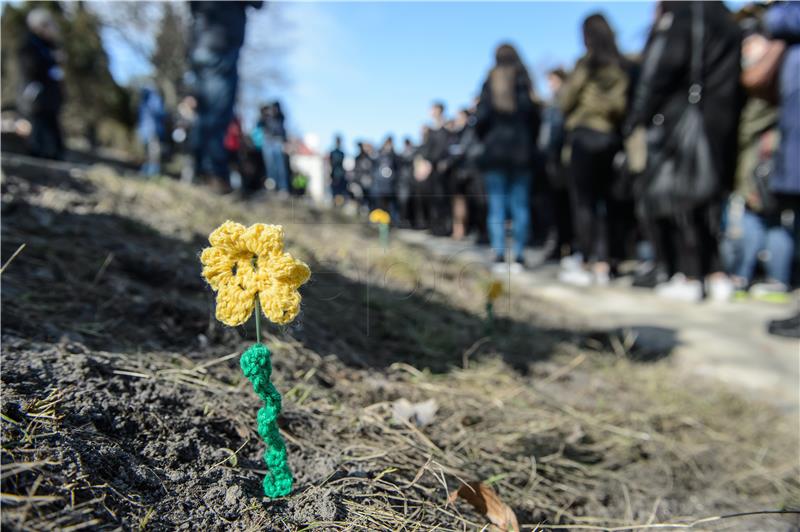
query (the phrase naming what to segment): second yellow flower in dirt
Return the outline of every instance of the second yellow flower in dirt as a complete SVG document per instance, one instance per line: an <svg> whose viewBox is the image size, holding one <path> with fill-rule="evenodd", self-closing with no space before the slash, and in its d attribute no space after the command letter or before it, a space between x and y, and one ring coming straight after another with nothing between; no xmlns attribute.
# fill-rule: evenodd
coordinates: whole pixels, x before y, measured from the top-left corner
<svg viewBox="0 0 800 532"><path fill-rule="evenodd" d="M391 217L389 213L382 209L376 208L370 212L369 217L369 221L372 223L388 225L391 221Z"/></svg>
<svg viewBox="0 0 800 532"><path fill-rule="evenodd" d="M283 324L291 322L299 313L301 297L297 289L310 278L310 269L306 264L283 251L284 235L282 225L255 224L247 227L232 221L226 221L209 235L210 247L203 250L201 257L204 278L217 293L216 319L230 326L237 326L246 322L252 314L257 296L265 316L274 323Z"/></svg>
<svg viewBox="0 0 800 532"><path fill-rule="evenodd" d="M493 280L487 287L487 298L489 302L493 302L503 294L503 283L497 280Z"/></svg>

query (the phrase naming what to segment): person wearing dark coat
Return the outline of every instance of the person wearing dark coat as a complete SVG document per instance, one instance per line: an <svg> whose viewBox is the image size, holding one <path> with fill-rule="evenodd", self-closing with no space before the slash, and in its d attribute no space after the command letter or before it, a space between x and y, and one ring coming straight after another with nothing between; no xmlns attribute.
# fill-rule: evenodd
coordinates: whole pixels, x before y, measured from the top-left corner
<svg viewBox="0 0 800 532"><path fill-rule="evenodd" d="M263 142L262 149L268 178L272 180L277 191L284 194L290 190L289 171L284 146L288 138L285 125L285 116L281 107L280 102L276 101L264 108L263 123Z"/></svg>
<svg viewBox="0 0 800 532"><path fill-rule="evenodd" d="M703 299L703 278L719 270L717 237L723 200L733 188L737 150L737 127L744 98L740 85L741 32L728 9L720 1L688 2L669 1L658 4L658 15L647 44L626 130L641 124L648 129L648 163L641 181L646 188L649 177L656 175L660 167L654 164L664 151L664 146L690 104L692 81L692 24L695 17L702 14L703 48L700 56L702 93L699 103L716 179L717 194L697 205L674 205L671 212L649 222L649 237L656 254L656 259L672 276L669 282L656 287L657 293L668 298L695 301ZM711 275L708 280L709 292L723 293L732 290L732 283ZM651 209L642 202L638 208L646 212Z"/></svg>
<svg viewBox="0 0 800 532"><path fill-rule="evenodd" d="M347 195L347 187L346 172L344 166L345 155L342 149L342 138L338 134L335 139L335 145L329 154L330 176L330 180L331 193L334 199L335 205L339 206L343 203Z"/></svg>
<svg viewBox="0 0 800 532"><path fill-rule="evenodd" d="M453 230L452 237L457 240L463 239L471 228L476 228L479 234L485 233L485 202L481 200L481 188L476 187L481 178L474 152L478 144L474 114L468 109L462 109L455 118L452 140L453 144L449 147L450 188L452 196Z"/></svg>
<svg viewBox="0 0 800 532"><path fill-rule="evenodd" d="M423 180L420 192L421 197L426 205L426 210L430 215L429 223L431 232L437 236L449 235L451 222L451 209L449 195L449 184L448 149L452 142L452 132L446 127L445 108L443 103L438 102L433 104L431 111L432 122L428 127L423 143L418 153L430 166L429 175Z"/></svg>
<svg viewBox="0 0 800 532"><path fill-rule="evenodd" d="M238 68L239 55L245 39L246 13L247 7L261 8L263 1L230 2L222 1L190 1L189 5L192 18L189 43L190 85L197 103L197 120L192 132L196 174L204 176L215 189L221 192L230 192L228 159L224 144L224 139L228 125L232 119L239 81Z"/></svg>
<svg viewBox="0 0 800 532"><path fill-rule="evenodd" d="M412 194L414 183L413 167L416 150L410 138L406 137L403 142L403 148L397 157L397 192L398 224L402 227L411 227L413 220L413 209Z"/></svg>
<svg viewBox="0 0 800 532"><path fill-rule="evenodd" d="M64 149L59 116L63 101L62 83L63 73L58 60L60 52L57 47L59 29L51 12L44 8L36 8L29 13L26 20L28 30L18 54L22 82L21 93L19 100L21 112L31 121L31 134L29 140L29 149L32 155L52 159L63 159Z"/></svg>
<svg viewBox="0 0 800 532"><path fill-rule="evenodd" d="M770 188L776 195L781 208L793 213L794 255L795 268L799 264L800 244L800 4L793 2L778 2L771 6L765 16L764 22L767 31L772 38L785 41L787 45L779 77L780 107L779 127L781 135L781 141L778 151L778 158L774 174L770 177ZM770 322L768 329L772 334L796 338L800 337L800 311L789 318ZM795 283L798 276L795 270Z"/></svg>
<svg viewBox="0 0 800 532"><path fill-rule="evenodd" d="M354 171L354 180L351 191L354 197L363 205L372 209L372 201L371 190L373 182L375 161L372 152L372 146L366 142L358 142L358 152L355 158Z"/></svg>
<svg viewBox="0 0 800 532"><path fill-rule="evenodd" d="M512 220L513 245L511 251L511 271L521 271L524 267L523 251L528 239L529 225L529 197L540 116L538 107L533 101L533 86L527 71L514 47L509 44L501 44L495 52L496 63L483 85L476 112L476 131L483 144L483 151L480 160L488 202L487 226L496 269L505 268L506 255L505 232L506 215L510 213Z"/></svg>
<svg viewBox="0 0 800 532"><path fill-rule="evenodd" d="M547 179L540 180L543 199L540 206L547 212L554 236L554 246L548 258L559 260L571 254L573 246L572 216L567 181L567 170L562 161L562 152L565 140L564 117L558 103L558 94L567 76L566 72L559 67L547 73L547 79L552 99L542 110L542 125L538 141Z"/></svg>
<svg viewBox="0 0 800 532"><path fill-rule="evenodd" d="M390 213L393 219L397 219L396 198L397 166L397 158L394 148L393 138L389 135L385 140L375 160L373 182L371 193L373 201L373 207L382 209Z"/></svg>

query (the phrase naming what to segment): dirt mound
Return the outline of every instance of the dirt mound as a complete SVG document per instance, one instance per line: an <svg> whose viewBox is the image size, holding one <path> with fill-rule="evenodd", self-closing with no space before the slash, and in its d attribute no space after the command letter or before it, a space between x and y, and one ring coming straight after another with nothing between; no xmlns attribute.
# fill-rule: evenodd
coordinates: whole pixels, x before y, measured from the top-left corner
<svg viewBox="0 0 800 532"><path fill-rule="evenodd" d="M676 382L668 359L644 364L608 352L604 342L572 330L556 312L525 298L507 297L500 305L495 334L487 338L483 314L483 269L434 260L421 251L395 242L385 254L372 231L359 222L302 205L239 202L175 184L121 179L100 168L84 173L39 168L4 157L2 252L5 270L2 275L2 524L10 529L302 529L459 529L485 526L486 519L461 502L447 503L448 494L463 481L486 481L514 509L520 523L547 528L565 524L610 527L669 520L685 522L717 513L798 506L797 435L780 412L744 401L709 384ZM263 444L254 430L258 400L237 365L252 330L223 328L212 319L213 297L200 281L197 255L209 230L226 218L285 223L291 251L310 263L316 275L304 292L304 312L294 327L270 330L275 384L285 397L280 424L296 479L294 493L278 501L264 500L261 490ZM736 520L736 528L767 529L800 525L789 515ZM426 420L398 419L396 406L399 400L436 405ZM13 263L6 260L25 243Z"/></svg>

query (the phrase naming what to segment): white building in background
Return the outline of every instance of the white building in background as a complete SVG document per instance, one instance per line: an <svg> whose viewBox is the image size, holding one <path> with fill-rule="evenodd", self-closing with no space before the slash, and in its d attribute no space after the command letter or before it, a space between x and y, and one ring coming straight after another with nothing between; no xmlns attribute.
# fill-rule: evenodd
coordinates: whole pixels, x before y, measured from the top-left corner
<svg viewBox="0 0 800 532"><path fill-rule="evenodd" d="M307 134L300 140L295 140L292 144L290 150L290 160L292 169L295 174L299 173L305 175L308 180L306 195L315 203L324 203L329 200L328 173L326 169L326 158L319 150L320 144L318 136L314 134Z"/></svg>

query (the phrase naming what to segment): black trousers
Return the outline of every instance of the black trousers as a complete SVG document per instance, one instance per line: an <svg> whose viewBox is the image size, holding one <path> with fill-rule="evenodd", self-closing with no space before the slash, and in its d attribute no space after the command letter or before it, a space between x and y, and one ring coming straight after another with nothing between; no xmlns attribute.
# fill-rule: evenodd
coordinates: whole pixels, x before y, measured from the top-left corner
<svg viewBox="0 0 800 532"><path fill-rule="evenodd" d="M709 274L720 270L718 247L718 231L721 212L721 202L714 201L676 215L666 218L650 221L650 238L654 247L657 261L665 267L669 274L682 273L690 278L701 279Z"/></svg>
<svg viewBox="0 0 800 532"><path fill-rule="evenodd" d="M609 240L608 209L614 207L610 203L610 187L613 174L613 159L619 145L614 135L585 128L578 128L570 134L572 154L569 175L570 196L573 215L573 225L576 248L583 256L584 260L609 261Z"/></svg>
<svg viewBox="0 0 800 532"><path fill-rule="evenodd" d="M62 135L57 113L36 113L31 118L31 122L30 151L33 156L57 160L63 159L64 149Z"/></svg>
<svg viewBox="0 0 800 532"><path fill-rule="evenodd" d="M428 178L431 187L430 192L430 229L433 234L440 236L449 235L452 230L452 195L449 190L449 176L445 174L441 174L434 172Z"/></svg>

